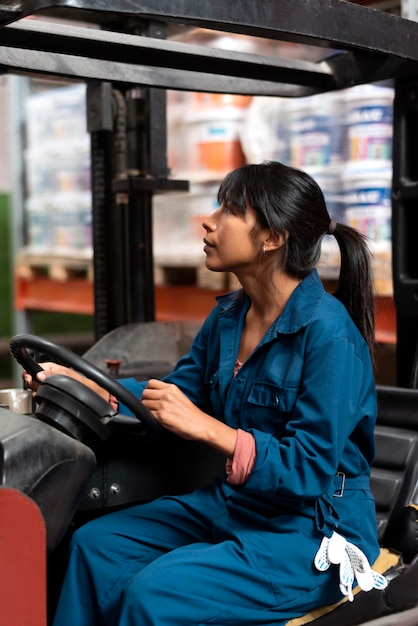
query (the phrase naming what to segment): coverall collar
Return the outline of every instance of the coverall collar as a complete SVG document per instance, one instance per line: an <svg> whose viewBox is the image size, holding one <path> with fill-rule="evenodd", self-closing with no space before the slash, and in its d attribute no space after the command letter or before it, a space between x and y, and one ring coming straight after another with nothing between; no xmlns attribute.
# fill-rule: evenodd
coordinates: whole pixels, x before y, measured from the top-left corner
<svg viewBox="0 0 418 626"><path fill-rule="evenodd" d="M291 295L282 313L277 319L273 328L273 332L284 334L289 334L296 333L310 322L320 301L324 295L324 288L317 272L317 270L313 270L296 288ZM226 314L237 315L237 306L241 313L248 310L250 301L249 298L243 290L216 297ZM247 306L241 306L247 299Z"/></svg>

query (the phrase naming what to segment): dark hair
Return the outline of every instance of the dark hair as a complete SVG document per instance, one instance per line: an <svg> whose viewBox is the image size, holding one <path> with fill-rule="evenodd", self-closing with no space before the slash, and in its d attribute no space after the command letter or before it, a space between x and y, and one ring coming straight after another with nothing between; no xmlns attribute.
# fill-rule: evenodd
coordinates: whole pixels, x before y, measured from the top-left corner
<svg viewBox="0 0 418 626"><path fill-rule="evenodd" d="M269 228L274 232L283 236L286 240L280 261L284 270L294 277L302 279L311 272L319 260L323 236L328 233L331 219L321 189L312 177L302 171L278 162L266 162L261 164L243 166L229 173L222 182L218 194L218 202L231 204L238 213L245 214L247 205L251 206L258 216L258 221L261 228ZM343 303L373 352L374 344L374 317L372 276L369 250L364 236L356 230L338 222L332 230L340 248L341 260L340 274L337 289L334 295Z"/></svg>

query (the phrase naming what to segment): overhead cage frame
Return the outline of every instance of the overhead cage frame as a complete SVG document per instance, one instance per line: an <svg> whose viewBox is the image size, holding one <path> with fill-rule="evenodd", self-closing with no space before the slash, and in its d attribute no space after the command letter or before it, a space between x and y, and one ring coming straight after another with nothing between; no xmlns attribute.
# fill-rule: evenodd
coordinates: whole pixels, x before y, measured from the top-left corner
<svg viewBox="0 0 418 626"><path fill-rule="evenodd" d="M418 27L416 23L376 9L341 0L241 0L236 2L188 0L41 0L3 1L0 5L0 67L3 72L33 76L48 76L88 82L87 103L88 130L91 134L96 334L98 338L120 324L154 319L154 295L151 216L152 194L172 190L186 190L189 183L170 179L166 157L165 89L253 95L300 97L391 79L395 87L392 200L392 248L394 295L397 313L397 384L408 387L417 361L418 311L418 145ZM212 48L170 40L170 34L190 26L324 48L324 56L317 62L272 57ZM140 91L140 98L125 97L134 90Z"/></svg>

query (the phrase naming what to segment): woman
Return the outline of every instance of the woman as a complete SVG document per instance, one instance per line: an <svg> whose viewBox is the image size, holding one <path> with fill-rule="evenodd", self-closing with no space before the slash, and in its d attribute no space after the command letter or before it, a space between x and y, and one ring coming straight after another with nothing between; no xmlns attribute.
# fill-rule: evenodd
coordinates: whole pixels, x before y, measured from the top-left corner
<svg viewBox="0 0 418 626"><path fill-rule="evenodd" d="M276 162L245 166L227 175L218 192L219 208L204 221L206 265L210 270L234 272L243 288L220 298L203 325L189 351L163 381L120 381L136 393L164 427L184 438L203 441L228 457L225 476L186 496L169 496L99 518L78 530L73 537L68 566L54 626L181 626L203 624L240 625L284 624L291 618L351 594L354 572L365 588L385 584L368 569L379 553L374 503L368 482L373 457L376 402L371 353L374 339L373 302L368 250L363 237L350 227L331 220L321 190L307 174ZM341 250L341 270L336 296L325 293L315 268L324 234L334 235ZM52 364L45 364L39 379L63 370Z"/></svg>

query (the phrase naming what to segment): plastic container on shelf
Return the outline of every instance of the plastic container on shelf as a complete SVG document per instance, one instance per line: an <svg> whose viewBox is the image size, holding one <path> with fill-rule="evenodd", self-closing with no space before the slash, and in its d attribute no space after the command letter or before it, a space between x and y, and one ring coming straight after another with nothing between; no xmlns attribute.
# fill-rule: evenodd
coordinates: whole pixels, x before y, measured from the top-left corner
<svg viewBox="0 0 418 626"><path fill-rule="evenodd" d="M244 109L249 107L252 101L252 96L227 94L220 94L196 92L191 92L189 95L189 105L190 111L200 112L204 109L212 110L221 108L223 110L230 107Z"/></svg>
<svg viewBox="0 0 418 626"><path fill-rule="evenodd" d="M86 84L78 84L45 90L28 97L26 104L26 122L28 145L25 155L26 174L28 197L26 201L27 245L30 249L46 255L77 255L81 251L91 250L92 244L91 237L90 142L86 127Z"/></svg>
<svg viewBox="0 0 418 626"><path fill-rule="evenodd" d="M192 185L190 193L170 193L153 196L153 247L155 263L160 266L172 266L183 267L192 266L196 267L204 264L203 243L204 231L202 224L204 217L216 210L218 185Z"/></svg>
<svg viewBox="0 0 418 626"><path fill-rule="evenodd" d="M26 104L26 120L28 143L25 158L28 195L26 202L27 244L30 249L49 255L79 255L81 251L91 251L92 245L91 220L90 141L86 128L86 84L77 84L42 91L29 97Z"/></svg>
<svg viewBox="0 0 418 626"><path fill-rule="evenodd" d="M293 167L302 168L316 166L333 165L342 162L343 158L344 128L342 123L344 112L343 100L339 92L322 94L289 101L288 108L290 140L290 160Z"/></svg>
<svg viewBox="0 0 418 626"><path fill-rule="evenodd" d="M25 157L26 175L26 183L29 196L39 195L49 191L54 187L50 169L52 162L46 153L37 149L33 150L31 149L26 151Z"/></svg>
<svg viewBox="0 0 418 626"><path fill-rule="evenodd" d="M259 96L254 98L246 111L240 133L241 144L248 163L258 163L268 159L288 163L290 154L289 147L288 100L284 98L274 98Z"/></svg>
<svg viewBox="0 0 418 626"><path fill-rule="evenodd" d="M86 84L76 84L68 86L51 89L29 96L26 103L26 124L28 143L31 147L44 147L47 143L62 139L71 139L84 136L87 132L86 125Z"/></svg>
<svg viewBox="0 0 418 626"><path fill-rule="evenodd" d="M392 156L393 120L393 106L394 88L370 84L358 86L345 90L344 95L346 112L347 138L346 160L390 160Z"/></svg>
<svg viewBox="0 0 418 626"><path fill-rule="evenodd" d="M51 248L51 243L53 239L53 226L52 213L45 201L38 197L34 196L27 199L26 204L26 219L27 245L36 252L43 253Z"/></svg>
<svg viewBox="0 0 418 626"><path fill-rule="evenodd" d="M155 264L162 267L171 266L184 267L197 265L195 247L191 245L193 234L193 227L192 218L184 208L187 204L187 194L179 193L178 195L170 194L158 195L153 198L153 251Z"/></svg>
<svg viewBox="0 0 418 626"><path fill-rule="evenodd" d="M190 134L186 125L176 117L168 121L167 130L167 159L170 170L175 175L180 176L184 176L189 166L189 152Z"/></svg>
<svg viewBox="0 0 418 626"><path fill-rule="evenodd" d="M84 137L75 138L71 141L58 140L52 143L48 143L44 149L40 146L26 150L26 162L27 184L29 196L49 193L83 191L89 190L91 185L90 178L90 160L88 135Z"/></svg>
<svg viewBox="0 0 418 626"><path fill-rule="evenodd" d="M226 172L236 168L245 163L245 156L241 145L240 134L246 109L251 101L251 97L222 94L199 94L191 93L180 102L173 101L168 109L168 161L171 169L176 175L200 178L220 178Z"/></svg>
<svg viewBox="0 0 418 626"><path fill-rule="evenodd" d="M357 168L353 163L344 169L342 178L346 211L346 219L348 224L356 228L371 240L377 242L390 242L391 238L391 187L392 171L390 167L386 166L379 167L378 162L362 162Z"/></svg>
<svg viewBox="0 0 418 626"><path fill-rule="evenodd" d="M91 249L92 245L91 218L91 196L90 192L76 192L72 193L58 193L51 196L48 203L48 209L51 213L51 228L52 234L50 244L51 251L55 254L69 254L81 250Z"/></svg>
<svg viewBox="0 0 418 626"><path fill-rule="evenodd" d="M219 206L217 199L219 184L213 185L214 184L202 185L193 185L189 197L189 203L193 226L193 238L194 244L201 253L202 250L204 237L206 232L202 225L203 220L216 210Z"/></svg>
<svg viewBox="0 0 418 626"><path fill-rule="evenodd" d="M328 210L332 218L339 222L346 223L345 206L343 191L342 177L343 165L336 165L334 166L326 166L308 167L304 170L310 174L318 184L324 195Z"/></svg>
<svg viewBox="0 0 418 626"><path fill-rule="evenodd" d="M57 190L61 192L81 192L90 190L91 185L90 174L90 145L87 137L76 142L72 145L67 142L65 150L63 144L60 151L55 153L55 162L54 171Z"/></svg>
<svg viewBox="0 0 418 626"><path fill-rule="evenodd" d="M242 149L240 139L240 130L242 122L242 116L238 110L230 110L226 111L213 109L204 111L185 122L173 124L169 131L171 135L169 142L169 163L173 172L179 175L183 171L198 175L219 178L224 173L245 164L245 156Z"/></svg>
<svg viewBox="0 0 418 626"><path fill-rule="evenodd" d="M225 172L239 167L245 163L245 156L242 149L240 139L240 130L242 119L239 115L226 116L224 111L221 118L217 118L218 112L213 112L213 118L208 110L207 117L202 119L196 118L190 125L191 138L190 145L190 155L189 169L201 172Z"/></svg>
<svg viewBox="0 0 418 626"><path fill-rule="evenodd" d="M52 195L49 199L45 199L36 197L27 201L26 222L26 246L43 254L67 254L76 253L81 250L92 250L92 234L91 201L87 201L83 194L76 193L59 197Z"/></svg>

